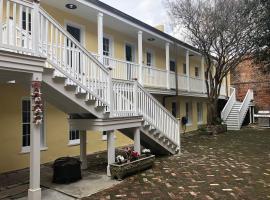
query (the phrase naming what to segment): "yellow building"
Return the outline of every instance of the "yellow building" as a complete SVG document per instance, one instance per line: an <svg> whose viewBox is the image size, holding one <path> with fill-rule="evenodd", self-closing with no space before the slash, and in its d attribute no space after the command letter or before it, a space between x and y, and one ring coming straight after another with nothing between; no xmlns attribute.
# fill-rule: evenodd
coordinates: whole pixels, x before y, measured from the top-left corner
<svg viewBox="0 0 270 200"><path fill-rule="evenodd" d="M72 156L81 155L81 160L87 154L108 149L108 163L113 162L114 158L114 139L117 147L135 143L136 150L140 151L140 144L160 153L178 153L180 145L180 130L183 131L179 119L185 116L188 118L187 131L197 130L198 126L206 123L207 114L206 103L206 94L203 58L195 48L169 35L107 5L97 0L82 0L62 1L46 0L39 3L16 0L0 0L0 130L2 137L0 148L0 161L0 173L29 167L29 152L32 156L30 162L34 185L29 191L33 198L39 196L39 184L35 182L38 172L35 164L50 162L61 156ZM34 125L33 120L34 115L30 106L36 103L31 97L33 89L30 84L36 81L41 82L41 88L43 103L43 120L41 125ZM226 89L224 85L221 92L221 98L226 97ZM37 150L40 142L41 158Z"/></svg>

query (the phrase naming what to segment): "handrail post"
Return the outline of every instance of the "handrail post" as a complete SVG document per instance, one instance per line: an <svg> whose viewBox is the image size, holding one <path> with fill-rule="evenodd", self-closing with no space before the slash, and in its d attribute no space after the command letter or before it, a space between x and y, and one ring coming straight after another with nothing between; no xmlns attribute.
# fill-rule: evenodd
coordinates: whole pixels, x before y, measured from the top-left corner
<svg viewBox="0 0 270 200"><path fill-rule="evenodd" d="M34 0L33 5L34 5L33 16L33 27L31 31L33 39L33 43L32 44L35 57L36 56L40 55L39 54L39 38L40 32L39 28L40 30L39 19L39 11L40 1L38 0Z"/></svg>
<svg viewBox="0 0 270 200"><path fill-rule="evenodd" d="M113 117L114 115L114 99L113 95L114 93L113 89L112 74L112 68L109 67L108 70L109 68L108 84L108 89L107 93L108 92L109 102L110 110L109 108L110 112L110 117Z"/></svg>
<svg viewBox="0 0 270 200"><path fill-rule="evenodd" d="M134 98L134 108L135 114L137 117L138 113L138 84L137 79L135 79L134 86L133 96Z"/></svg>

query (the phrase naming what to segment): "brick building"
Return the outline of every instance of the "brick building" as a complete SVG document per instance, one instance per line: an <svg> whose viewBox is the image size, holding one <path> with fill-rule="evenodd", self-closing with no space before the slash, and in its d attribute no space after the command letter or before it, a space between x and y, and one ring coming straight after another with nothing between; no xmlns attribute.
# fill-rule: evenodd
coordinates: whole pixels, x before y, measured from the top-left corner
<svg viewBox="0 0 270 200"><path fill-rule="evenodd" d="M237 100L243 101L248 90L249 89L253 89L254 93L255 113L257 109L258 110L270 110L270 75L269 73L267 74L262 71L259 66L254 65L251 60L249 60L241 64L235 69L231 71L231 86L236 88L236 92Z"/></svg>

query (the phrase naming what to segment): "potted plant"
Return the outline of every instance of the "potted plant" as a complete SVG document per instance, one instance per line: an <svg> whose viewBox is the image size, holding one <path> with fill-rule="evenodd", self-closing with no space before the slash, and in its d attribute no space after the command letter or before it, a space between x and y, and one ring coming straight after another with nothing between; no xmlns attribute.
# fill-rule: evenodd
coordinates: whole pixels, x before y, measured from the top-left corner
<svg viewBox="0 0 270 200"><path fill-rule="evenodd" d="M123 155L117 155L116 158L116 163L110 164L111 177L113 178L117 178L118 180L122 180L125 176L133 174L138 172L152 167L154 163L155 157L156 156L152 155L150 150L143 151L143 156L141 155L137 152L133 150L134 149L129 147L123 150Z"/></svg>

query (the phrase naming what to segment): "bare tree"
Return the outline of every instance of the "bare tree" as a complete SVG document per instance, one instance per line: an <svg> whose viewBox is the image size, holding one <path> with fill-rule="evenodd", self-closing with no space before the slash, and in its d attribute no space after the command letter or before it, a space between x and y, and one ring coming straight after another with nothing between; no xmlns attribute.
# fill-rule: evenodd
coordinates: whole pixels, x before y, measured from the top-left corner
<svg viewBox="0 0 270 200"><path fill-rule="evenodd" d="M205 74L208 98L207 104L208 112L208 124L215 124L218 118L217 107L221 86L224 79L230 71L246 59L248 54L254 50L254 40L252 39L254 36L253 6L249 0L167 0L169 13L175 27L184 27L187 39L197 48L205 59Z"/></svg>

